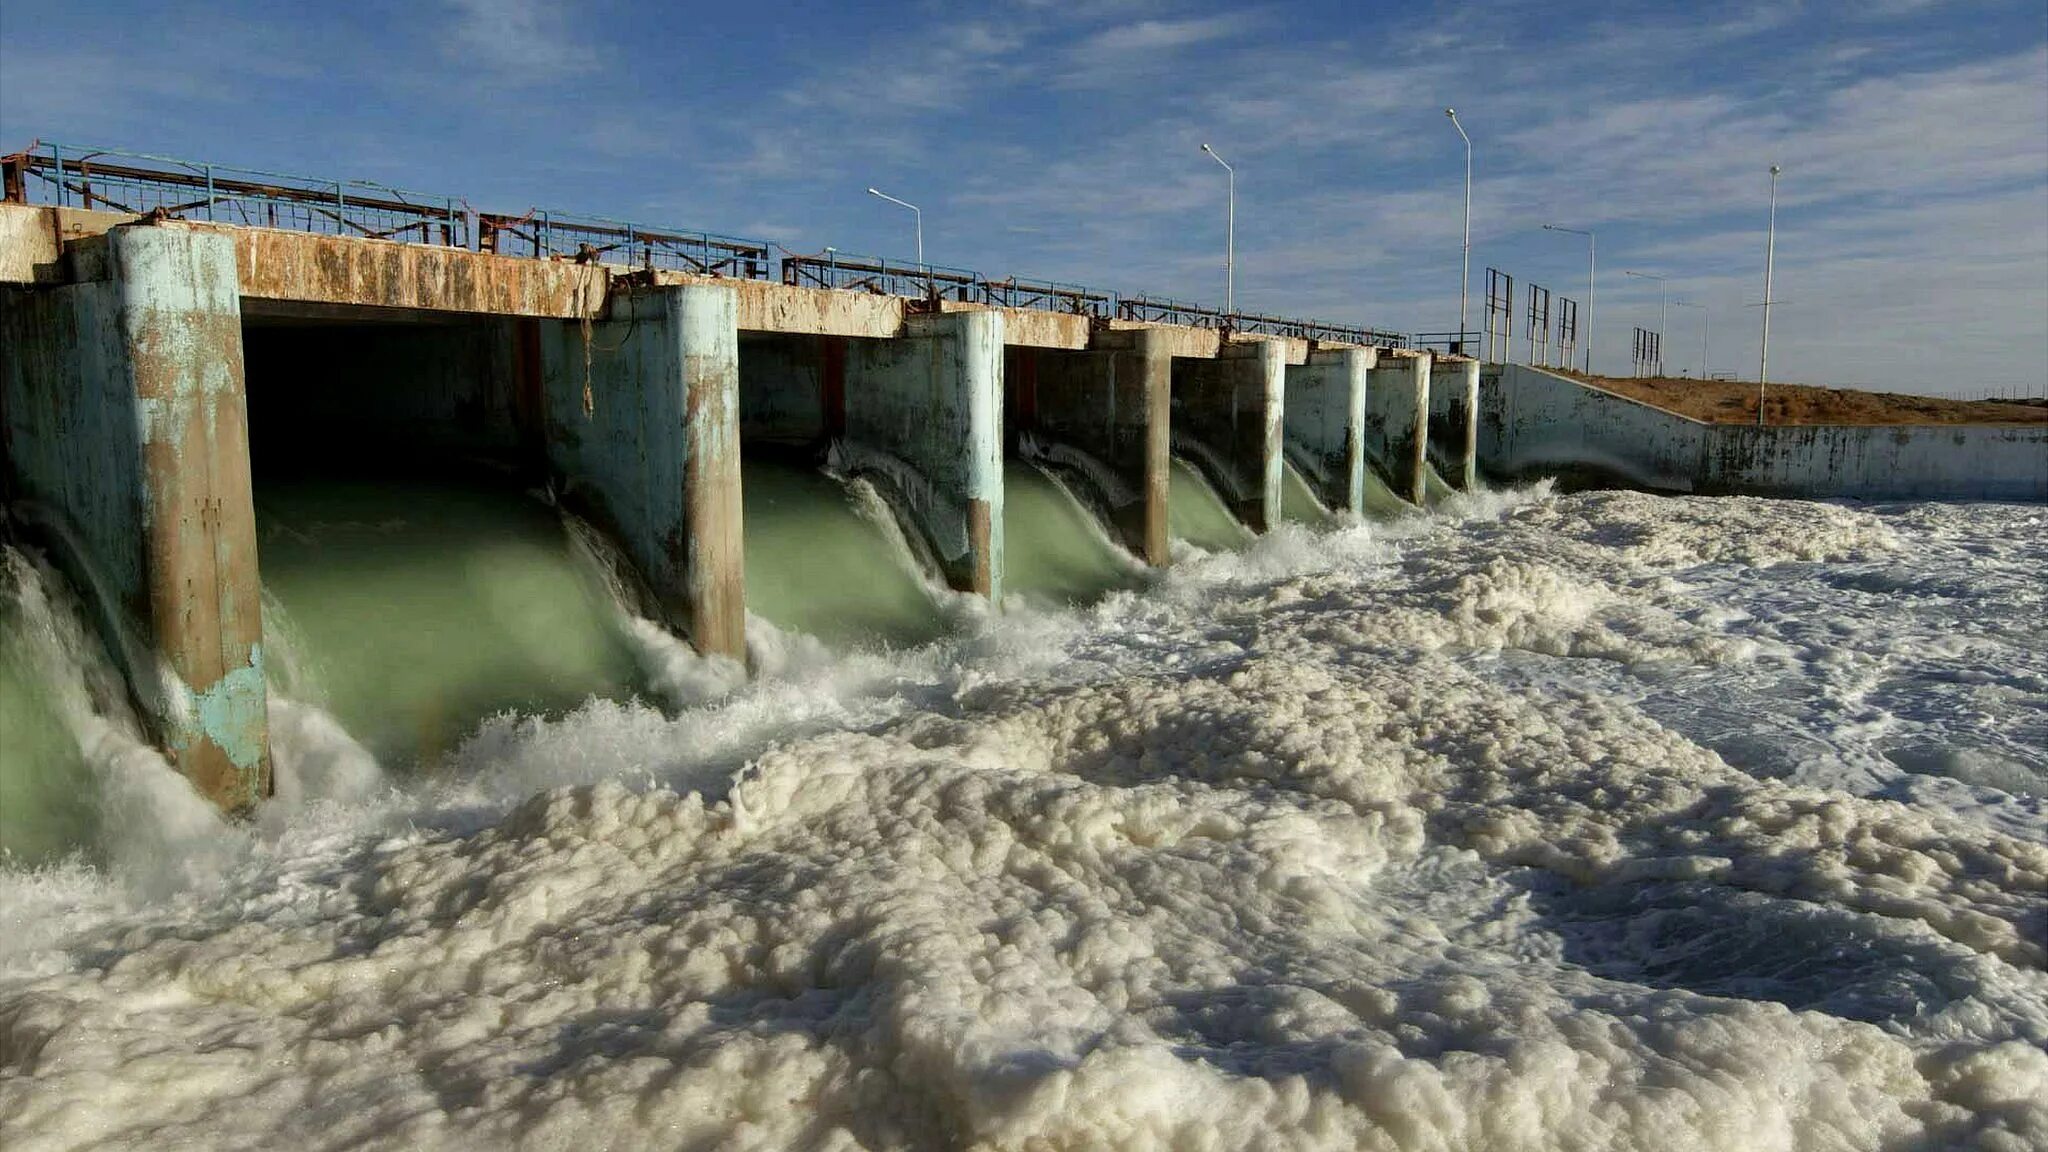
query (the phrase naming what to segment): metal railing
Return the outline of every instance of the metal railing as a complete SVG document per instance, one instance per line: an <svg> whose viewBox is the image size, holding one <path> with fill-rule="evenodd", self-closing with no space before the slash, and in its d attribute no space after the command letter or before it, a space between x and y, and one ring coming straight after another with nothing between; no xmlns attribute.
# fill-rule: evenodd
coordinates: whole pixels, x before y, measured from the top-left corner
<svg viewBox="0 0 2048 1152"><path fill-rule="evenodd" d="M1424 333L1416 333L1412 339L1412 347L1480 358L1482 333L1474 330Z"/></svg>
<svg viewBox="0 0 2048 1152"><path fill-rule="evenodd" d="M260 170L190 162L150 154L38 142L26 150L0 158L0 184L8 201L141 214L157 212L176 217L356 237L397 240L467 248L470 243L470 209L461 198L418 193L366 181L330 181Z"/></svg>
<svg viewBox="0 0 2048 1152"><path fill-rule="evenodd" d="M1012 277L1001 281L983 281L984 302L990 306L1036 310L1109 319L1116 314L1118 299L1115 294L1091 289L1080 285Z"/></svg>
<svg viewBox="0 0 2048 1152"><path fill-rule="evenodd" d="M1268 315L1237 313L1226 317L1230 331L1307 339L1321 343L1338 343L1389 348L1405 347L1409 339L1403 334L1363 327L1339 325L1320 321L1278 317Z"/></svg>
<svg viewBox="0 0 2048 1152"><path fill-rule="evenodd" d="M969 270L924 264L895 262L882 258L842 254L832 251L816 256L785 254L781 260L782 282L787 285L859 291L907 298L982 303L981 276Z"/></svg>
<svg viewBox="0 0 2048 1152"><path fill-rule="evenodd" d="M1381 347L1405 347L1409 339L1400 333L1279 316L1225 312L1169 298L1121 295L1070 283L1014 277L993 281L971 270L836 253L776 256L777 246L765 241L533 209L519 215L475 211L463 198L412 192L369 181L333 181L114 149L82 147L38 140L20 152L0 156L0 192L7 202L71 207L441 246L547 260L569 260L757 280L780 278L784 284L861 291L936 302L947 301L1138 322L1160 323Z"/></svg>
<svg viewBox="0 0 2048 1152"><path fill-rule="evenodd" d="M588 263L622 264L642 268L658 268L730 278L768 279L773 261L769 243L704 232L654 228L602 217L565 215L536 209L517 217L493 213L477 213L480 250L543 259L571 259Z"/></svg>

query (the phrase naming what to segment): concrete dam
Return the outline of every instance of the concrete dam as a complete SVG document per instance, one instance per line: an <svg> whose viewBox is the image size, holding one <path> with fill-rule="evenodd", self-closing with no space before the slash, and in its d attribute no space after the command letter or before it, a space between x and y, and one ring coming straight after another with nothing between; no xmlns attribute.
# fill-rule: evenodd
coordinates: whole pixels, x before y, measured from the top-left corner
<svg viewBox="0 0 2048 1152"><path fill-rule="evenodd" d="M589 532L634 604L707 656L745 660L748 610L788 591L749 572L750 556L873 596L895 576L844 570L833 540L883 522L946 588L1000 604L1015 585L1076 596L1110 578L1082 577L1089 534L1133 564L1161 566L1207 502L1212 541L1266 531L1290 515L1356 514L1478 483L1479 362L1414 347L1399 334L877 260L781 253L763 242L544 213L498 215L383 190L44 148L7 157L0 221L0 428L11 529L47 555L81 597L151 737L204 797L238 812L271 794L267 695L283 670L282 606L373 597L373 590L299 578L287 570L315 532L294 522L292 476L317 469L358 484L450 472L547 495ZM819 470L860 486L880 512L824 528L788 508L821 499ZM418 546L513 525L523 514L457 502ZM377 512L347 511L323 495L322 523L386 533ZM307 626L363 644L362 623ZM854 614L833 600L814 617Z"/></svg>

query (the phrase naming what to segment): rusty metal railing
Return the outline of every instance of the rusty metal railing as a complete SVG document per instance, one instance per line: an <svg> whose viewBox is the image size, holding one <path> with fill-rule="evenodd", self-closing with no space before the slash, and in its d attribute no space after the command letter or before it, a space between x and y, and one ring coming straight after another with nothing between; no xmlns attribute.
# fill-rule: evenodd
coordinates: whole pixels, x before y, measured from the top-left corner
<svg viewBox="0 0 2048 1152"><path fill-rule="evenodd" d="M477 213L480 250L543 259L564 259L665 269L732 278L768 279L773 261L769 243L704 232L661 229L600 217L566 215L537 209L516 217L493 213Z"/></svg>
<svg viewBox="0 0 2048 1152"><path fill-rule="evenodd" d="M932 265L891 261L884 258L851 255L829 250L817 256L784 254L781 260L782 282L787 285L859 291L918 299L943 300L971 303L983 303L982 278L970 270Z"/></svg>
<svg viewBox="0 0 2048 1152"><path fill-rule="evenodd" d="M1004 280L982 282L984 297L982 302L992 306L1036 310L1109 319L1116 315L1118 299L1115 294L1091 289L1080 285L1012 277Z"/></svg>
<svg viewBox="0 0 2048 1152"><path fill-rule="evenodd" d="M252 226L463 247L470 246L470 209L460 198L418 193L366 181L329 181L274 172L184 161L150 154L37 142L27 149L0 158L0 182L6 201L197 219Z"/></svg>

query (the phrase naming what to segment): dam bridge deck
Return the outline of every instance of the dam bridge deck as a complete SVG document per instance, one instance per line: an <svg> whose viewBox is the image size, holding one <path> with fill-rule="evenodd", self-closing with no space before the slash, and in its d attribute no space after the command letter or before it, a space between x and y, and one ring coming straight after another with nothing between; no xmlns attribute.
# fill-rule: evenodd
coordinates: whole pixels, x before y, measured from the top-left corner
<svg viewBox="0 0 2048 1152"><path fill-rule="evenodd" d="M938 305L954 304L1173 326L1384 349L1408 347L1411 338L1401 332L1309 319L1230 311L1149 295L1129 296L1076 284L1018 277L990 278L971 270L837 253L797 254L769 241L532 208L518 214L477 210L461 197L418 193L368 181L326 180L113 149L71 147L40 141L0 159L0 202L129 218L147 216L345 239L384 241L453 251L653 273L673 273L862 292ZM259 282L245 285L244 295L266 298Z"/></svg>

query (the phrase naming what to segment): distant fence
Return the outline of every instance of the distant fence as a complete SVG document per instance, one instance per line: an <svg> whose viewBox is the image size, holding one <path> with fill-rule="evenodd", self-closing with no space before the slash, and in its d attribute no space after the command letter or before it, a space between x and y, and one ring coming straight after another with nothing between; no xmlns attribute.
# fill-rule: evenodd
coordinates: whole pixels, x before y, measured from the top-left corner
<svg viewBox="0 0 2048 1152"><path fill-rule="evenodd" d="M5 201L187 219L456 248L544 260L571 260L826 288L1117 320L1185 325L1223 331L1392 348L1409 346L1410 338L1400 332L1264 314L1227 312L1167 298L1123 295L1071 283L1019 278L990 279L970 270L839 254L796 255L765 241L535 208L518 215L477 211L464 198L412 192L368 181L336 181L190 161L152 154L38 141L25 150L0 157L0 181Z"/></svg>

